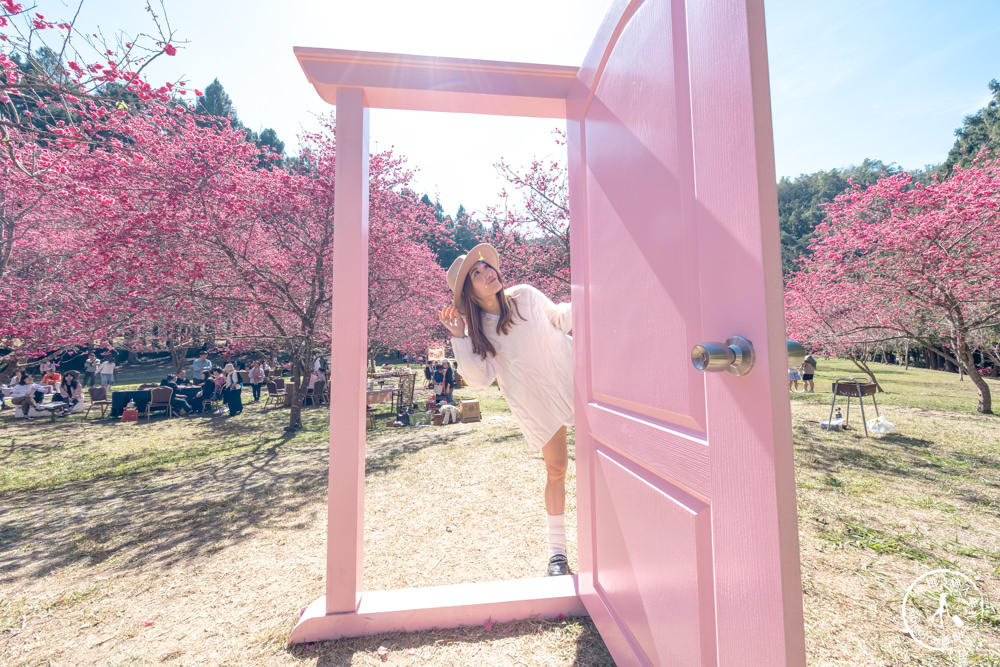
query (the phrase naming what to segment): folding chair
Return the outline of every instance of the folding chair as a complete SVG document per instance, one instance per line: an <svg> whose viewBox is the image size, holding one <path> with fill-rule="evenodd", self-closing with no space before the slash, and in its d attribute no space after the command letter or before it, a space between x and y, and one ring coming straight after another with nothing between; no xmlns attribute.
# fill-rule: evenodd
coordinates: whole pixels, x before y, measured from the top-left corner
<svg viewBox="0 0 1000 667"><path fill-rule="evenodd" d="M84 415L84 420L89 414L90 410L100 406L101 416L104 419L107 409L111 407L112 401L107 396L107 387L103 386L93 386L88 389L90 399L90 403Z"/></svg>
<svg viewBox="0 0 1000 667"><path fill-rule="evenodd" d="M267 387L267 395L264 406L265 410L272 398L280 404L284 403L286 393L285 393L284 389L278 389L275 381L270 381L266 383Z"/></svg>

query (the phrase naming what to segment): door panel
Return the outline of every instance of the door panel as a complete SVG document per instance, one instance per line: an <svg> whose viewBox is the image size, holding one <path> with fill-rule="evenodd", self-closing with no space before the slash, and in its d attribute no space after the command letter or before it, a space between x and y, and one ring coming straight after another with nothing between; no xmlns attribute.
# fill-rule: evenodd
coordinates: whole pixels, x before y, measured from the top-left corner
<svg viewBox="0 0 1000 667"><path fill-rule="evenodd" d="M775 353L784 342L773 161L771 151L761 0L637 0L616 3L597 38L568 101L576 390L580 595L619 664L801 664L804 660L789 411L783 385L784 359ZM755 344L757 365L747 376L701 374L689 361L693 345L742 334Z"/></svg>
<svg viewBox="0 0 1000 667"><path fill-rule="evenodd" d="M628 627L645 660L653 664L703 665L713 663L714 635L711 621L713 593L711 578L711 526L708 505L676 488L646 479L641 471L602 452L597 455L595 471L596 539L597 586L623 626ZM649 508L647 512L635 513L635 507ZM670 531L658 530L658 526L670 526Z"/></svg>
<svg viewBox="0 0 1000 667"><path fill-rule="evenodd" d="M690 217L693 190L690 132L680 131L690 125L684 57L676 67L650 72L651 76L636 75L637 61L671 62L676 51L683 55L683 38L678 44L669 25L673 17L642 5L627 26L598 83L587 116L588 216L596 222L588 229L587 260L590 273L590 358L593 365L595 398L604 403L666 421L703 434L706 426L702 379L693 374L690 363L682 356L663 353L686 345L699 321L698 275L694 256L695 230L682 222ZM655 369L662 381L652 384L635 381L635 371ZM619 351L626 339L632 364L622 365ZM656 100L656 115L649 116L649 101Z"/></svg>

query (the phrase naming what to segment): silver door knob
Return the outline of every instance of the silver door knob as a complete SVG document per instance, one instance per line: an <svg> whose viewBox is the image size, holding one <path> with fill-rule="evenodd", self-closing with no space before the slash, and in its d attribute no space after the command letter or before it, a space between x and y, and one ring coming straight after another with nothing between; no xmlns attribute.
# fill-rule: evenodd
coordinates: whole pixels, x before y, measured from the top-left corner
<svg viewBox="0 0 1000 667"><path fill-rule="evenodd" d="M754 362L754 354L752 342L738 335L727 339L725 343L709 342L696 345L691 351L691 360L696 369L708 372L719 372L725 370L734 375L745 375L752 369Z"/></svg>
<svg viewBox="0 0 1000 667"><path fill-rule="evenodd" d="M806 355L806 350L801 344L793 340L786 340L788 356L788 367L793 368L799 366L804 362Z"/></svg>

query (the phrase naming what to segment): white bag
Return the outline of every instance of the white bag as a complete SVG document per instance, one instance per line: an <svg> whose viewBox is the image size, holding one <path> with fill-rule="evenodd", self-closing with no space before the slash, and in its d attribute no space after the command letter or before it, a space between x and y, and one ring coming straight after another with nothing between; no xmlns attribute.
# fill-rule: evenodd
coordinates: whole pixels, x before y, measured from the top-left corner
<svg viewBox="0 0 1000 667"><path fill-rule="evenodd" d="M867 421L867 426L869 431L874 434L888 434L896 432L897 430L895 426L884 418L880 416Z"/></svg>

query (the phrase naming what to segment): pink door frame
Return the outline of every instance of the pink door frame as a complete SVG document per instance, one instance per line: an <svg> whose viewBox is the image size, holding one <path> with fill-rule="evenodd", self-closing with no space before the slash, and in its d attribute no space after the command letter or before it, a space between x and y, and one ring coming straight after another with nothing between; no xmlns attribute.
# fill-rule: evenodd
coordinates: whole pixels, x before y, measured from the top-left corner
<svg viewBox="0 0 1000 667"><path fill-rule="evenodd" d="M362 591L365 440L364 399L367 323L368 173L368 108L386 108L557 118L566 118L566 101L578 68L296 47L295 52L306 75L323 99L337 106L337 162L334 258L333 331L331 357L339 361L331 369L331 430L330 455L329 486L326 595L308 606L288 639L295 643L402 630L410 631L522 619L586 615L586 610L578 594L576 576L465 584L385 591Z"/></svg>
<svg viewBox="0 0 1000 667"><path fill-rule="evenodd" d="M386 591L362 591L364 488L364 430L363 399L366 322L364 307L367 291L367 203L368 107L559 118L568 118L567 101L582 79L593 81L605 63L592 52L581 68L305 48L294 49L305 74L322 98L338 107L337 244L334 258L333 357L339 360L330 383L340 394L331 397L331 431L349 435L330 439L330 460L339 464L330 468L326 595L309 605L289 638L292 643L392 631L479 624L489 618L500 622L522 618L586 614L581 597L592 595L593 585L574 576ZM759 161L773 161L770 136L766 57L763 47L762 0L720 0L710 3L712 10L749 16L752 25L742 27L761 39L750 45L752 99ZM796 608L795 594L783 592L787 611L752 642L759 645L778 643L759 654L785 654L787 664L801 663L801 607ZM782 491L779 513L781 562L794 558L794 573L779 576L783 589L798 579L797 538L795 531L794 485L790 501L786 492L792 476L791 461L781 459L772 470ZM612 41L617 27L643 0L618 0L611 11L598 39ZM782 335L755 342L766 348L758 372L774 376L785 343ZM776 434L788 416L776 409L771 416ZM580 540L589 539L590 526L580 525ZM581 553L581 577L592 576ZM770 170L773 184L773 166L757 164L762 177ZM780 318L769 306L768 320L780 322ZM727 650L719 651L720 663L729 663ZM724 641L732 650L739 637ZM724 391L715 391L718 399L725 400ZM602 619L595 618L603 635ZM777 289L769 279L767 290ZM619 655L613 641L608 646Z"/></svg>

